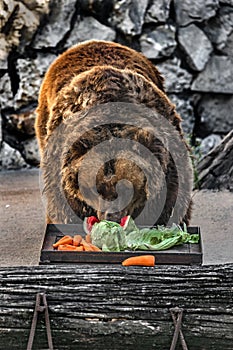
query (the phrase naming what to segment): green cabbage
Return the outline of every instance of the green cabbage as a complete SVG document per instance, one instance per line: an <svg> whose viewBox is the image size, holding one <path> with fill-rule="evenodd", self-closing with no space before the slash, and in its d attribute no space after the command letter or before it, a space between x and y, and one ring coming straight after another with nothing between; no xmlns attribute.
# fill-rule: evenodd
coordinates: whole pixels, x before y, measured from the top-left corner
<svg viewBox="0 0 233 350"><path fill-rule="evenodd" d="M126 235L122 227L117 223L105 220L103 220L98 223L95 223L92 228L91 233L92 243L103 250L104 251L121 251L126 249L127 248L126 241Z"/></svg>

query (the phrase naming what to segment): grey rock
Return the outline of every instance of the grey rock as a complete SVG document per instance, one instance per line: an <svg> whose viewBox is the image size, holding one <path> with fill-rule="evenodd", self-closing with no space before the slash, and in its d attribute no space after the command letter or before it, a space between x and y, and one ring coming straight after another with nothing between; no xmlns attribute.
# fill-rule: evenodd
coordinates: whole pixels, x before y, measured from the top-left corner
<svg viewBox="0 0 233 350"><path fill-rule="evenodd" d="M49 18L46 24L42 29L36 36L33 43L33 47L39 49L45 47L56 47L59 42L63 39L66 33L70 30L71 24L71 20L72 16L75 11L76 0L53 0L50 13Z"/></svg>
<svg viewBox="0 0 233 350"><path fill-rule="evenodd" d="M2 3L0 3L0 69L7 69L7 61L8 55L11 49L11 45L6 35L3 30L9 20L10 17L16 6L16 3L12 0L2 0Z"/></svg>
<svg viewBox="0 0 233 350"><path fill-rule="evenodd" d="M20 153L19 151L9 146L7 143L3 142L0 151L0 170L21 169L19 168L27 167L27 165Z"/></svg>
<svg viewBox="0 0 233 350"><path fill-rule="evenodd" d="M197 108L197 112L200 117L199 132L201 136L206 136L214 133L221 134L225 134L229 132L233 127L233 95L218 95L206 94L200 101Z"/></svg>
<svg viewBox="0 0 233 350"><path fill-rule="evenodd" d="M114 1L113 6L113 10L111 15L109 19L109 24L114 27L121 31L127 35L137 35L141 34L145 14L148 4L148 0L142 0L138 1L132 0L122 0L118 1Z"/></svg>
<svg viewBox="0 0 233 350"><path fill-rule="evenodd" d="M3 4L2 8L0 12L0 16L1 24L2 28L8 28L7 30L3 30L1 34L1 45L4 38L7 43L6 51L5 54L7 55L13 47L18 47L18 51L22 52L24 47L29 44L39 26L40 22L41 16L48 11L48 1L44 0L40 1L40 11L31 11L23 2L10 0L3 0Z"/></svg>
<svg viewBox="0 0 233 350"><path fill-rule="evenodd" d="M224 54L230 57L232 56L233 50L233 31L231 35L230 34L227 40L226 44L223 50L222 50Z"/></svg>
<svg viewBox="0 0 233 350"><path fill-rule="evenodd" d="M177 44L175 38L175 27L168 25L163 25L165 26L160 26L158 27L154 30L148 33L143 34L140 38L140 41L141 49L144 55L151 59L156 59L164 57L169 57L173 53L175 49Z"/></svg>
<svg viewBox="0 0 233 350"><path fill-rule="evenodd" d="M0 146L2 142L3 137L2 139L2 116L0 112Z"/></svg>
<svg viewBox="0 0 233 350"><path fill-rule="evenodd" d="M219 1L217 0L194 0L196 1L190 0L174 0L174 6L176 14L176 21L179 25L184 26L194 22L201 22L215 16L217 10L219 6Z"/></svg>
<svg viewBox="0 0 233 350"><path fill-rule="evenodd" d="M96 19L102 23L107 23L107 21L112 13L114 0L79 0L78 5L79 3L79 8L81 12L88 16L94 16Z"/></svg>
<svg viewBox="0 0 233 350"><path fill-rule="evenodd" d="M182 26L178 32L178 40L180 45L182 49L185 53L187 57L187 62L191 68L197 71L202 71L209 59L210 55L213 51L212 44L202 30L196 26L196 25L192 24L184 28Z"/></svg>
<svg viewBox="0 0 233 350"><path fill-rule="evenodd" d="M172 103L176 104L176 110L181 117L182 119L182 128L186 136L187 137L191 135L193 131L195 120L194 112L191 100L181 96L173 94L169 94L168 96Z"/></svg>
<svg viewBox="0 0 233 350"><path fill-rule="evenodd" d="M233 6L233 0L219 0L220 4L228 5Z"/></svg>
<svg viewBox="0 0 233 350"><path fill-rule="evenodd" d="M76 23L66 43L68 47L83 41L93 39L99 40L114 41L115 39L116 34L114 30L102 24L92 17L84 17L82 21Z"/></svg>
<svg viewBox="0 0 233 350"><path fill-rule="evenodd" d="M233 31L233 7L225 6L220 8L218 13L217 16L209 20L206 24L204 28L204 30L206 34L214 45L219 51L223 50L225 46L228 39L229 34Z"/></svg>
<svg viewBox="0 0 233 350"><path fill-rule="evenodd" d="M184 69L180 67L181 61L177 58L173 58L175 59L165 61L165 62L157 65L157 66L159 70L165 78L165 88L167 92L172 93L178 93L189 89L191 84L192 79L192 75L189 73Z"/></svg>
<svg viewBox="0 0 233 350"><path fill-rule="evenodd" d="M204 156L212 150L212 149L220 144L222 139L219 135L215 134L211 134L202 140L201 141L199 148L202 157Z"/></svg>
<svg viewBox="0 0 233 350"><path fill-rule="evenodd" d="M7 69L8 65L7 60L9 53L11 49L10 45L8 43L4 34L0 33L0 69L5 70Z"/></svg>
<svg viewBox="0 0 233 350"><path fill-rule="evenodd" d="M32 11L36 11L36 12L44 14L45 13L49 13L49 6L50 0L21 0L24 4L26 7Z"/></svg>
<svg viewBox="0 0 233 350"><path fill-rule="evenodd" d="M6 72L0 79L0 105L1 109L3 109L7 107L10 107L13 103L13 94L11 88L11 84L9 75Z"/></svg>
<svg viewBox="0 0 233 350"><path fill-rule="evenodd" d="M31 138L21 143L22 149L21 153L26 162L31 165L38 165L40 162L40 157L38 144L36 139L35 138Z"/></svg>
<svg viewBox="0 0 233 350"><path fill-rule="evenodd" d="M17 69L19 74L20 80L19 88L15 96L14 101L14 107L18 108L28 104L28 103L33 101L37 101L39 90L45 73L49 66L56 57L55 55L51 54L44 54L38 53L37 58L33 59L18 59L17 64Z"/></svg>
<svg viewBox="0 0 233 350"><path fill-rule="evenodd" d="M14 149L18 150L27 164L35 166L39 164L39 154L38 145L35 137L35 131L34 127L36 115L35 109L32 109L18 114L14 113L13 114L9 114L5 111L3 115L5 128L4 133L4 139L6 143Z"/></svg>
<svg viewBox="0 0 233 350"><path fill-rule="evenodd" d="M220 190L227 189L233 192L233 179L232 175L233 171L232 155L233 145L232 141L233 139L233 130L231 130L223 139L219 145L217 146L205 156L202 159L197 165L198 181L199 187L204 188L214 189Z"/></svg>
<svg viewBox="0 0 233 350"><path fill-rule="evenodd" d="M17 4L16 3L14 0L2 0L0 6L0 12L1 28L3 28L9 20L9 19Z"/></svg>
<svg viewBox="0 0 233 350"><path fill-rule="evenodd" d="M35 135L35 131L34 126L36 117L36 113L35 109L31 110L28 110L24 112L18 113L9 113L5 112L4 115L5 128L17 139L16 135L21 138L23 139L31 137Z"/></svg>
<svg viewBox="0 0 233 350"><path fill-rule="evenodd" d="M151 5L147 11L145 18L145 23L165 23L169 16L170 6L171 0L153 0L151 4Z"/></svg>
<svg viewBox="0 0 233 350"><path fill-rule="evenodd" d="M197 77L190 88L194 91L211 92L220 93L233 94L233 78L232 80L233 72L233 59L228 57L222 56L212 56L208 62L205 68Z"/></svg>

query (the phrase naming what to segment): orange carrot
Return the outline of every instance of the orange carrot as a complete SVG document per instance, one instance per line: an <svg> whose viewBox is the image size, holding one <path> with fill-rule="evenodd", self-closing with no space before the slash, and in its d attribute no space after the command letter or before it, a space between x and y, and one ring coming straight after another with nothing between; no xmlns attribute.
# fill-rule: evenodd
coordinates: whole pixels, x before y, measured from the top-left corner
<svg viewBox="0 0 233 350"><path fill-rule="evenodd" d="M154 266L155 264L155 257L151 255L142 255L140 256L135 256L125 259L122 263L123 266Z"/></svg>
<svg viewBox="0 0 233 350"><path fill-rule="evenodd" d="M85 238L85 239L87 243L91 243L92 242L91 238L91 235L92 234L88 233Z"/></svg>
<svg viewBox="0 0 233 350"><path fill-rule="evenodd" d="M83 238L80 244L81 245L83 246L85 251L93 251L93 248L89 245L91 244L87 243Z"/></svg>
<svg viewBox="0 0 233 350"><path fill-rule="evenodd" d="M76 246L75 249L76 247L75 251L84 251L84 247L82 246Z"/></svg>
<svg viewBox="0 0 233 350"><path fill-rule="evenodd" d="M71 236L67 235L64 236L54 244L53 245L54 248L57 248L59 245L70 244L72 245L73 243L73 238Z"/></svg>
<svg viewBox="0 0 233 350"><path fill-rule="evenodd" d="M101 251L101 249L100 248L96 246L91 243L88 243L90 247L91 247L93 251Z"/></svg>
<svg viewBox="0 0 233 350"><path fill-rule="evenodd" d="M83 239L81 235L74 235L73 240L73 245L75 246L79 246L82 240Z"/></svg>
<svg viewBox="0 0 233 350"><path fill-rule="evenodd" d="M66 250L72 251L76 251L78 247L72 246L74 245L66 244L62 245L62 244L58 246L58 250L61 251L68 251Z"/></svg>

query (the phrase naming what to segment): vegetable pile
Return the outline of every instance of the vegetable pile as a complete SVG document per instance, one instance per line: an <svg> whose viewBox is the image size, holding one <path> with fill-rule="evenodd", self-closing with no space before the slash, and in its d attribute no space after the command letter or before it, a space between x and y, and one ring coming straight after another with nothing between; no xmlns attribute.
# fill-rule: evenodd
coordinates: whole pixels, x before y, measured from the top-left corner
<svg viewBox="0 0 233 350"><path fill-rule="evenodd" d="M117 223L105 220L94 223L91 229L91 235L92 243L103 251L123 251L127 250L131 251L140 250L165 250L177 245L185 243L198 243L199 239L199 234L188 234L186 227L182 231L181 227L174 224L171 228L160 226L156 228L138 228L132 218L128 217L127 223L123 226Z"/></svg>
<svg viewBox="0 0 233 350"><path fill-rule="evenodd" d="M164 226L159 226L156 228L138 228L133 219L129 216L122 218L120 225L119 223L105 220L99 221L97 218L93 217L86 218L84 222L84 229L87 234L85 239L80 235L76 235L72 237L68 235L63 236L60 240L53 245L53 249L68 251L102 251L106 252L133 251L139 250L148 251L166 250L176 245L187 243L198 243L199 239L199 234L189 234L185 226L183 231L180 226L173 224L173 226L169 228Z"/></svg>

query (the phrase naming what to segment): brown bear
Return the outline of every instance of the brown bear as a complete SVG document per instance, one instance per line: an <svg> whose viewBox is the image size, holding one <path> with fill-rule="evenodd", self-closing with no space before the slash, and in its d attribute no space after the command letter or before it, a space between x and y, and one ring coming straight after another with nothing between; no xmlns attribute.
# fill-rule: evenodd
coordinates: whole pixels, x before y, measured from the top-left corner
<svg viewBox="0 0 233 350"><path fill-rule="evenodd" d="M183 136L180 117L164 91L163 78L153 64L142 54L117 43L102 41L89 41L74 46L59 56L48 69L41 87L35 127L41 154L41 166L44 182L44 191L47 201L47 221L57 223L75 223L87 216L93 215L118 221L123 215L131 215L135 219L145 211L146 202L150 204L147 213L141 221L146 224L145 218L157 211L153 223L166 225L172 222L189 224L191 212L192 170L190 162L189 151ZM119 196L118 183L123 180L124 184L120 194L130 193L130 201L126 203ZM180 158L184 167L180 170ZM103 201L104 205L99 204Z"/></svg>

